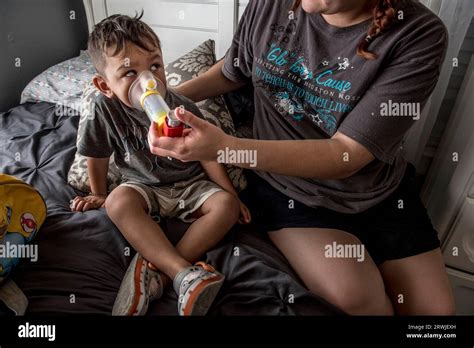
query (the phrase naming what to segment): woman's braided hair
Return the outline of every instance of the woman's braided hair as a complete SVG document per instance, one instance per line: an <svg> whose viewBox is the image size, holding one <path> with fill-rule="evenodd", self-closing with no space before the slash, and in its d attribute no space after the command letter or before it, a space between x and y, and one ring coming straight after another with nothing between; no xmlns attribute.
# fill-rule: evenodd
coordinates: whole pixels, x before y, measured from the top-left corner
<svg viewBox="0 0 474 348"><path fill-rule="evenodd" d="M373 4L373 21L370 26L366 36L361 41L357 49L357 55L369 60L375 60L378 56L376 54L368 50L369 46L375 38L379 36L386 31L392 26L396 19L397 7L402 0L371 0ZM301 6L301 0L295 0L291 9L295 11Z"/></svg>

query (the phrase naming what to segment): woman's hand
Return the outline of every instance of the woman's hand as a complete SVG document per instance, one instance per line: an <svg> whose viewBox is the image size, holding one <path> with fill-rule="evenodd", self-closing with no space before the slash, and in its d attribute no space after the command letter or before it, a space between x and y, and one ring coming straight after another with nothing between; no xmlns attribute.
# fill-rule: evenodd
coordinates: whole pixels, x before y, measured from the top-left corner
<svg viewBox="0 0 474 348"><path fill-rule="evenodd" d="M185 162L190 161L216 161L219 150L224 149L226 145L231 141L232 137L224 133L221 129L185 110L177 108L174 113L178 119L185 124L191 127L191 129L185 129L182 137L164 137L159 135L156 123L152 123L148 135L150 150L153 154L164 157L171 157Z"/></svg>
<svg viewBox="0 0 474 348"><path fill-rule="evenodd" d="M240 216L238 222L240 224L249 224L251 221L251 215L250 211L246 205L240 201Z"/></svg>
<svg viewBox="0 0 474 348"><path fill-rule="evenodd" d="M78 196L73 199L70 203L71 212L72 211L80 211L85 212L85 211L98 209L104 206L106 198L105 196L94 195L90 195L84 197Z"/></svg>

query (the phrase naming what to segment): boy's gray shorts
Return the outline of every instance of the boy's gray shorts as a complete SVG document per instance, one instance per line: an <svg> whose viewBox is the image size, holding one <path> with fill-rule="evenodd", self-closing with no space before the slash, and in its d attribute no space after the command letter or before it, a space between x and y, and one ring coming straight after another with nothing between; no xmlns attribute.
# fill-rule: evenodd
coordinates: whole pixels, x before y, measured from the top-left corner
<svg viewBox="0 0 474 348"><path fill-rule="evenodd" d="M204 172L199 175L188 180L175 183L171 185L163 186L151 186L136 182L130 181L121 184L120 186L129 187L137 191L146 201L149 215L154 215L158 213L163 217L176 217L185 222L190 223L197 219L188 216L200 208L209 197L215 193L224 190L213 182L208 180Z"/></svg>

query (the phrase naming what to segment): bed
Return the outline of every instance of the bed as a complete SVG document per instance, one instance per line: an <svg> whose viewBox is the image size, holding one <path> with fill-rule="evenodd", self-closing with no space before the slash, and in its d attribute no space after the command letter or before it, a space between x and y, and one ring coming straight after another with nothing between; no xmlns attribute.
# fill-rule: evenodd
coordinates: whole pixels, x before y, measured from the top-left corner
<svg viewBox="0 0 474 348"><path fill-rule="evenodd" d="M69 200L77 194L67 183L67 174L74 157L78 117L55 115L56 104L44 102L22 104L0 115L0 141L4 146L0 146L0 172L16 176L37 188L47 202L48 216L36 239L39 250L38 262L24 262L15 270L13 278L29 299L27 314L91 313L110 314L121 281L133 254L124 255L128 244L108 218L104 209L82 213L72 213L69 209ZM306 290L284 258L262 234L249 228L238 227L234 229L220 245L208 253L205 258L226 275L226 282L210 312L211 315L323 315L336 314L337 310ZM176 315L176 295L172 291L167 291L163 299L152 304L149 315ZM177 242L187 226L176 220L162 221L171 241ZM14 160L17 153L21 154L19 162ZM239 256L234 256L237 249Z"/></svg>

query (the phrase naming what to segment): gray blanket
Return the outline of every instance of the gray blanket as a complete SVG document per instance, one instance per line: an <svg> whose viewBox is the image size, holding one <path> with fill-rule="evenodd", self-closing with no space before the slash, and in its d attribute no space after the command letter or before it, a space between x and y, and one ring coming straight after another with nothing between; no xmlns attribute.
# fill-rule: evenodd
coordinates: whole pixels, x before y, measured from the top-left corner
<svg viewBox="0 0 474 348"><path fill-rule="evenodd" d="M40 314L89 313L110 314L122 278L133 255L125 256L124 249L129 246L120 233L108 218L104 209L80 213L71 213L68 201L77 194L66 182L66 176L74 156L78 117L70 116L57 117L54 113L54 104L42 103L20 105L5 113L0 113L0 173L12 175L29 183L38 189L47 203L48 216L36 239L39 250L38 262L23 261L12 276L29 300L28 314ZM340 313L337 309L307 291L281 254L262 233L238 226L214 249L206 254L206 259L226 276L226 281L211 310L209 315L328 315ZM152 303L148 314L163 315L177 315L176 294L169 288L163 298ZM172 242L176 242L188 226L174 220L164 222L163 226ZM239 248L239 256L234 255L235 246Z"/></svg>

